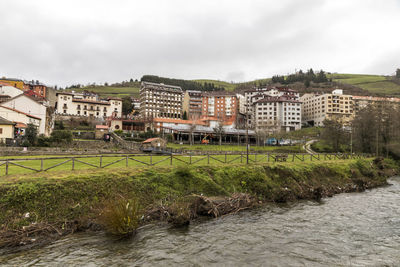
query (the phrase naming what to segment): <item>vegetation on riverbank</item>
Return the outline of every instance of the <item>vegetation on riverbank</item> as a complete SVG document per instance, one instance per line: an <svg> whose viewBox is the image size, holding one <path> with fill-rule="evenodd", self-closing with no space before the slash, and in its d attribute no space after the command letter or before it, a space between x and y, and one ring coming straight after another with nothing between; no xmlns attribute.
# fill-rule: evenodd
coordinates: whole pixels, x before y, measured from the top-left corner
<svg viewBox="0 0 400 267"><path fill-rule="evenodd" d="M336 162L280 163L246 165L202 166L181 167L175 168L164 167L148 169L114 169L57 174L43 173L33 176L5 177L0 185L0 247L36 243L54 237L93 227L98 228L100 214L104 211L104 203L122 197L128 200L138 199L145 215L141 223L158 218L153 214L164 210L159 208L171 206L176 199L196 195L228 197L236 193L244 193L257 198L261 201L280 202L293 201L297 199L317 199L337 193L361 190L385 184L387 175L393 175L398 166L391 160L345 160ZM148 211L153 211L152 216Z"/></svg>

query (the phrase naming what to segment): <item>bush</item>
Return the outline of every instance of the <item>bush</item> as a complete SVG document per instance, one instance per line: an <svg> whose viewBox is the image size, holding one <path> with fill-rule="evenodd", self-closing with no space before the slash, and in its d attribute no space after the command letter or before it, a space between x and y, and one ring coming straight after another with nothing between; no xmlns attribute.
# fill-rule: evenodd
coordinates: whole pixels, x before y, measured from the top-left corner
<svg viewBox="0 0 400 267"><path fill-rule="evenodd" d="M51 142L60 144L61 143L71 143L73 138L72 139L72 134L70 131L60 130L56 130L52 132L51 137Z"/></svg>
<svg viewBox="0 0 400 267"><path fill-rule="evenodd" d="M123 131L121 130L116 130L113 132L117 135L122 137L123 135Z"/></svg>
<svg viewBox="0 0 400 267"><path fill-rule="evenodd" d="M122 236L126 236L134 233L139 225L139 220L142 215L140 211L140 208L138 199L127 200L121 196L119 198L105 202L102 212L99 219L100 222L104 227L107 232L114 235Z"/></svg>
<svg viewBox="0 0 400 267"><path fill-rule="evenodd" d="M51 138L47 137L43 135L39 135L37 139L37 146L42 147L49 147L51 144Z"/></svg>

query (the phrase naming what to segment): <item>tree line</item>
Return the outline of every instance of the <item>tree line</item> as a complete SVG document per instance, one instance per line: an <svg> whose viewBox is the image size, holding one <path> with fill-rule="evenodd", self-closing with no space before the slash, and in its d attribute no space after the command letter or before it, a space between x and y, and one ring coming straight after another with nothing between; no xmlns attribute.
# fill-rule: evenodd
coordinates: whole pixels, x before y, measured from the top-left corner
<svg viewBox="0 0 400 267"><path fill-rule="evenodd" d="M161 77L153 75L144 75L141 79L141 81L157 83L163 83L169 85L179 86L184 90L189 90L208 91L212 91L225 90L225 88L221 86L217 86L213 83L211 83L205 82L204 84L199 82L180 79L177 79Z"/></svg>
<svg viewBox="0 0 400 267"><path fill-rule="evenodd" d="M302 82L304 83L306 87L310 86L311 82L318 83L332 82L332 79L328 79L325 72L321 70L315 74L312 68L310 68L306 73L301 70L293 74L289 74L288 76L279 75L275 75L271 78L273 83L287 84L291 84L297 82Z"/></svg>
<svg viewBox="0 0 400 267"><path fill-rule="evenodd" d="M400 158L400 105L384 101L369 105L357 112L356 116L349 127L345 127L339 122L335 120L325 120L324 127L320 138L330 145L335 152L339 151L352 150L353 152L368 153L384 156L391 156L396 158Z"/></svg>

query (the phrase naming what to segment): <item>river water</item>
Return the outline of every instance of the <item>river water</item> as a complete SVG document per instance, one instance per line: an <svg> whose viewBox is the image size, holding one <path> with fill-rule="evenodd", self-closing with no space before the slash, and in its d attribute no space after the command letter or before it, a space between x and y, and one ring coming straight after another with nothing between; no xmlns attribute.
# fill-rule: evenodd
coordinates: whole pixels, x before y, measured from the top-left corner
<svg viewBox="0 0 400 267"><path fill-rule="evenodd" d="M400 177L389 180L392 185L360 193L341 194L318 202L307 201L279 206L273 205L220 218L201 222L196 222L184 229L175 229L165 225L150 225L139 229L137 236L129 240L115 240L101 233L79 233L60 240L46 247L12 254L0 255L0 266L215 266L241 266L245 265L258 266L400 266Z"/></svg>

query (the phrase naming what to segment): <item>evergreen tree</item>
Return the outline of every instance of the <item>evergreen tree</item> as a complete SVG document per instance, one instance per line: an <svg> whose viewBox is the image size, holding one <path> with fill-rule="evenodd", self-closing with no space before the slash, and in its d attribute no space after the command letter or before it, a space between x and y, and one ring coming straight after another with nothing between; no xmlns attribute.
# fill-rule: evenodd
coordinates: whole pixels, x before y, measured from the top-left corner
<svg viewBox="0 0 400 267"><path fill-rule="evenodd" d="M188 120L187 112L185 110L182 117L183 120Z"/></svg>
<svg viewBox="0 0 400 267"><path fill-rule="evenodd" d="M396 78L400 78L400 69L399 67L396 71Z"/></svg>

